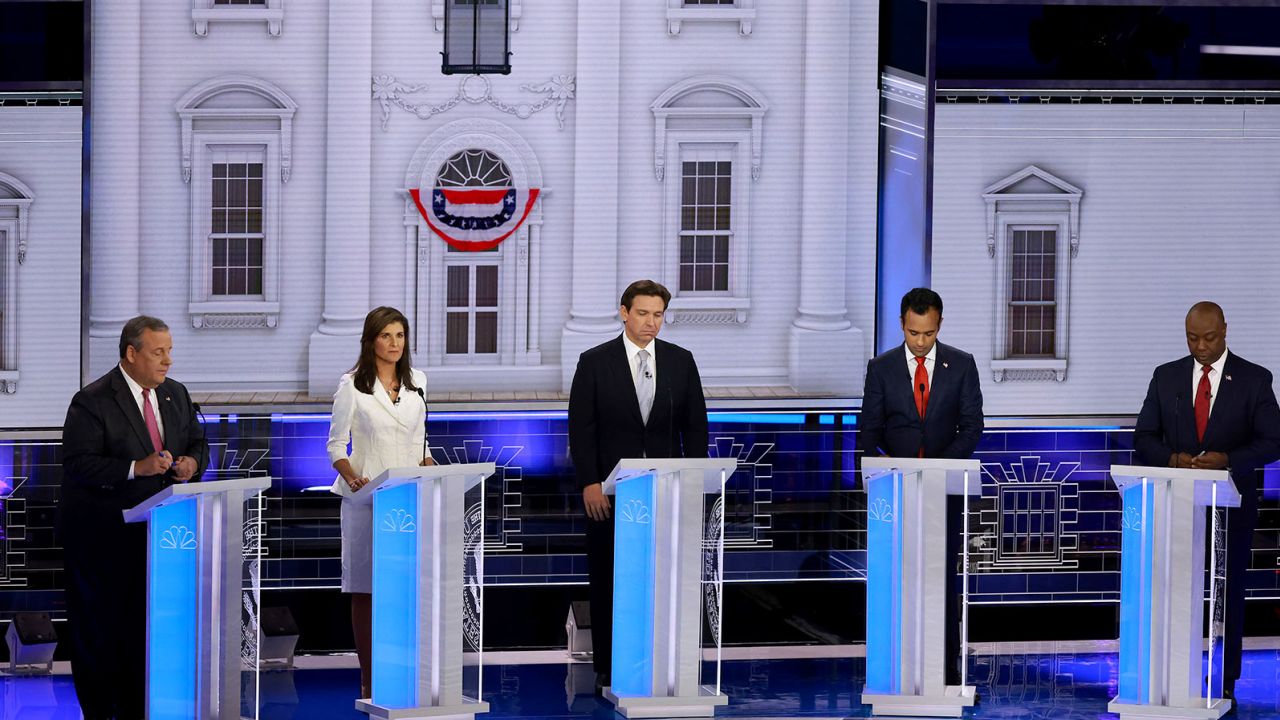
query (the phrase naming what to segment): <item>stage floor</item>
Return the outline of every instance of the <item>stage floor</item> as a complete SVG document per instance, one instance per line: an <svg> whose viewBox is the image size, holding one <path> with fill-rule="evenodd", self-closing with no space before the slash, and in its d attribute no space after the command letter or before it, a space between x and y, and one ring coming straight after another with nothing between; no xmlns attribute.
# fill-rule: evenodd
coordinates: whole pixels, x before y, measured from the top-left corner
<svg viewBox="0 0 1280 720"><path fill-rule="evenodd" d="M1079 720L1117 717L1104 710L1116 687L1116 655L1112 652L1089 652L1086 645L1058 646L1050 653L1039 645L999 644L992 655L980 652L972 657L970 671L981 698L969 717L978 719L1009 718ZM723 687L732 699L716 715L735 718L837 718L869 716L869 709L858 702L865 662L859 657L830 657L832 649L813 648L808 658L804 648L758 651L754 659L729 659L723 665ZM490 704L489 718L547 718L611 720L616 717L609 704L590 695L571 695L572 685L589 689L593 679L589 665L563 662L563 652L489 653L485 675L485 698ZM358 720L365 717L352 708L359 680L351 658L300 658L300 668L263 674L260 720ZM4 720L76 720L79 716L70 676L14 677L0 675L0 717ZM1237 685L1238 710L1234 716L1243 720L1280 719L1280 652L1275 649L1246 650L1244 675Z"/></svg>

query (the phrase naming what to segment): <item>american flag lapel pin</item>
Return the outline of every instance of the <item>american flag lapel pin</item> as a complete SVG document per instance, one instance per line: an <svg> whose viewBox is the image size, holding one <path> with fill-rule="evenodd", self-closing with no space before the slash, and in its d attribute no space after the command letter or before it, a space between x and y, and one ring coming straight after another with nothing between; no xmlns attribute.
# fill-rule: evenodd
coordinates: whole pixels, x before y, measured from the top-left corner
<svg viewBox="0 0 1280 720"><path fill-rule="evenodd" d="M943 362L942 365L943 368L949 368L949 364L947 362Z"/></svg>
<svg viewBox="0 0 1280 720"><path fill-rule="evenodd" d="M1232 376L1230 375L1226 375L1224 376L1227 381L1231 381L1232 380Z"/></svg>

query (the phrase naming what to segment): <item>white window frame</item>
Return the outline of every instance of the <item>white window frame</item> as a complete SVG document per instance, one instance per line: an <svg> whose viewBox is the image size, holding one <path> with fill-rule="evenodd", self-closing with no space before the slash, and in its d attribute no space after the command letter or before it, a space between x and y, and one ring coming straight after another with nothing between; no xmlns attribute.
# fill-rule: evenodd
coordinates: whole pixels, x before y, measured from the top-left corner
<svg viewBox="0 0 1280 720"><path fill-rule="evenodd" d="M665 198L663 258L664 283L673 294L664 320L671 323L741 323L746 321L750 304L750 254L749 209L750 187L749 133L745 131L698 132L668 131L669 157L675 158L671 180L666 184ZM731 153L731 220L728 291L686 291L680 289L680 257L683 172L681 167L685 152L729 148Z"/></svg>
<svg viewBox="0 0 1280 720"><path fill-rule="evenodd" d="M265 23L270 37L279 37L282 32L284 0L269 0L257 5L215 5L213 0L191 0L192 4L191 14L194 34L199 37L207 37L210 23Z"/></svg>
<svg viewBox="0 0 1280 720"><path fill-rule="evenodd" d="M444 259L445 297L443 342L446 346L442 349L445 365L499 365L503 352L503 326L504 322L503 301L504 265L501 244L494 252L460 252L446 253ZM474 349L476 337L475 317L478 312L494 312L497 316L496 352L491 353L477 353ZM496 306L482 307L476 305L476 287L478 272L474 269L482 266L496 267L498 275L498 301ZM465 312L468 316L468 353L449 353L447 349L447 320L449 313ZM468 267L468 306L447 306L448 269L452 267Z"/></svg>
<svg viewBox="0 0 1280 720"><path fill-rule="evenodd" d="M690 77L668 88L650 106L655 118L654 165L656 179L666 185L663 195L663 282L674 293L664 320L674 324L730 324L747 322L750 305L750 226L752 189L762 172L763 119L768 107L759 91L744 82L725 76L706 75ZM679 292L679 249L682 173L678 164L683 161L684 147L696 148L700 146L732 146L733 150L732 228L728 292ZM700 101L686 104L682 100L694 94ZM674 172L667 173L668 159L677 164ZM718 102L707 102L717 96L724 99Z"/></svg>
<svg viewBox="0 0 1280 720"><path fill-rule="evenodd" d="M15 394L20 377L18 345L19 340L18 269L25 261L28 238L29 209L34 200L34 194L28 186L11 175L0 173L0 234L3 238L0 248L4 255L4 294L0 300L3 304L4 319L2 328L3 336L3 353L0 357L0 393Z"/></svg>
<svg viewBox="0 0 1280 720"><path fill-rule="evenodd" d="M189 287L188 312L194 329L216 329L276 328L279 319L282 254L282 190L291 173L291 125L296 106L279 88L264 81L246 76L228 76L207 81L188 92L176 105L181 120L182 176L189 186ZM238 146L252 146L265 148L263 180L263 292L260 298L212 295L212 251L209 236L211 229L211 170L214 150ZM269 107L237 108L203 108L203 102L224 92L252 92L269 101ZM264 121L275 126L275 130L263 128Z"/></svg>
<svg viewBox="0 0 1280 720"><path fill-rule="evenodd" d="M994 288L992 355L993 381L1066 381L1068 362L1071 266L1079 247L1079 209L1083 190L1035 166L1028 167L984 189L987 221L986 241L988 256L994 260ZM1031 358L1012 357L1008 322L1012 272L1011 230L1029 226L1056 230L1055 297L1055 345L1052 357ZM1033 177L1049 185L1048 191L1016 192L1017 185Z"/></svg>
<svg viewBox="0 0 1280 720"><path fill-rule="evenodd" d="M438 32L444 32L445 2L448 0L432 0L431 8L434 30ZM509 10L509 28L512 33L519 31L519 24L522 17L522 0L509 0L508 4Z"/></svg>
<svg viewBox="0 0 1280 720"><path fill-rule="evenodd" d="M737 24L739 35L747 38L752 34L753 24L756 18L756 0L737 0L731 5L687 5L685 0L666 0L666 15L669 36L679 36L684 22Z"/></svg>

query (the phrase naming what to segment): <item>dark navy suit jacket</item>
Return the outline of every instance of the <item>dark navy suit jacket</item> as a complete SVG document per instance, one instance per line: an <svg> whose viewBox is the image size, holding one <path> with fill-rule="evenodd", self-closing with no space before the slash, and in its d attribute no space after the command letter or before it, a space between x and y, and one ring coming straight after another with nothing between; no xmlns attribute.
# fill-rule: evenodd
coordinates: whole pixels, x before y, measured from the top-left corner
<svg viewBox="0 0 1280 720"><path fill-rule="evenodd" d="M569 442L577 483L581 488L604 481L620 459L641 457L666 458L674 457L703 458L708 457L708 420L701 379L692 354L682 347L657 339L652 342L657 373L654 401L647 424L642 419L624 343L621 335L614 339L581 353L572 383L568 411Z"/></svg>
<svg viewBox="0 0 1280 720"><path fill-rule="evenodd" d="M858 446L863 455L887 455L893 457L915 457L922 448L926 458L969 458L976 449L984 427L981 389L975 361L969 353L938 342L928 402L923 422L916 408L913 389L913 374L908 368L904 346L897 345L868 362L862 407L859 417Z"/></svg>
<svg viewBox="0 0 1280 720"><path fill-rule="evenodd" d="M1185 452L1195 456L1202 451L1221 452L1227 455L1232 477L1245 507L1255 507L1260 468L1280 458L1280 411L1274 391L1272 372L1229 351L1202 441L1197 439L1192 384L1194 359L1190 355L1156 368L1135 426L1134 445L1139 463L1166 467L1173 452Z"/></svg>

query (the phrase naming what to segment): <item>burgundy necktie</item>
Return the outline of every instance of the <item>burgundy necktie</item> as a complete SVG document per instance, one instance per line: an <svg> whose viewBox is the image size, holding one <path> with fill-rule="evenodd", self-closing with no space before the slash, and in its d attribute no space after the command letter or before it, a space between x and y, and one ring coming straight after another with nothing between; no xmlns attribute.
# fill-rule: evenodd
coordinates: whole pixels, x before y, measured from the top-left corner
<svg viewBox="0 0 1280 720"><path fill-rule="evenodd" d="M154 448L154 452L161 452L164 448L155 414L149 399L151 390L147 388L142 389L143 401L143 409L144 423Z"/></svg>
<svg viewBox="0 0 1280 720"><path fill-rule="evenodd" d="M1202 375L1199 381L1195 397L1194 411L1197 435L1198 440L1202 443L1210 413L1211 389L1209 374L1212 366L1204 365L1202 369Z"/></svg>

